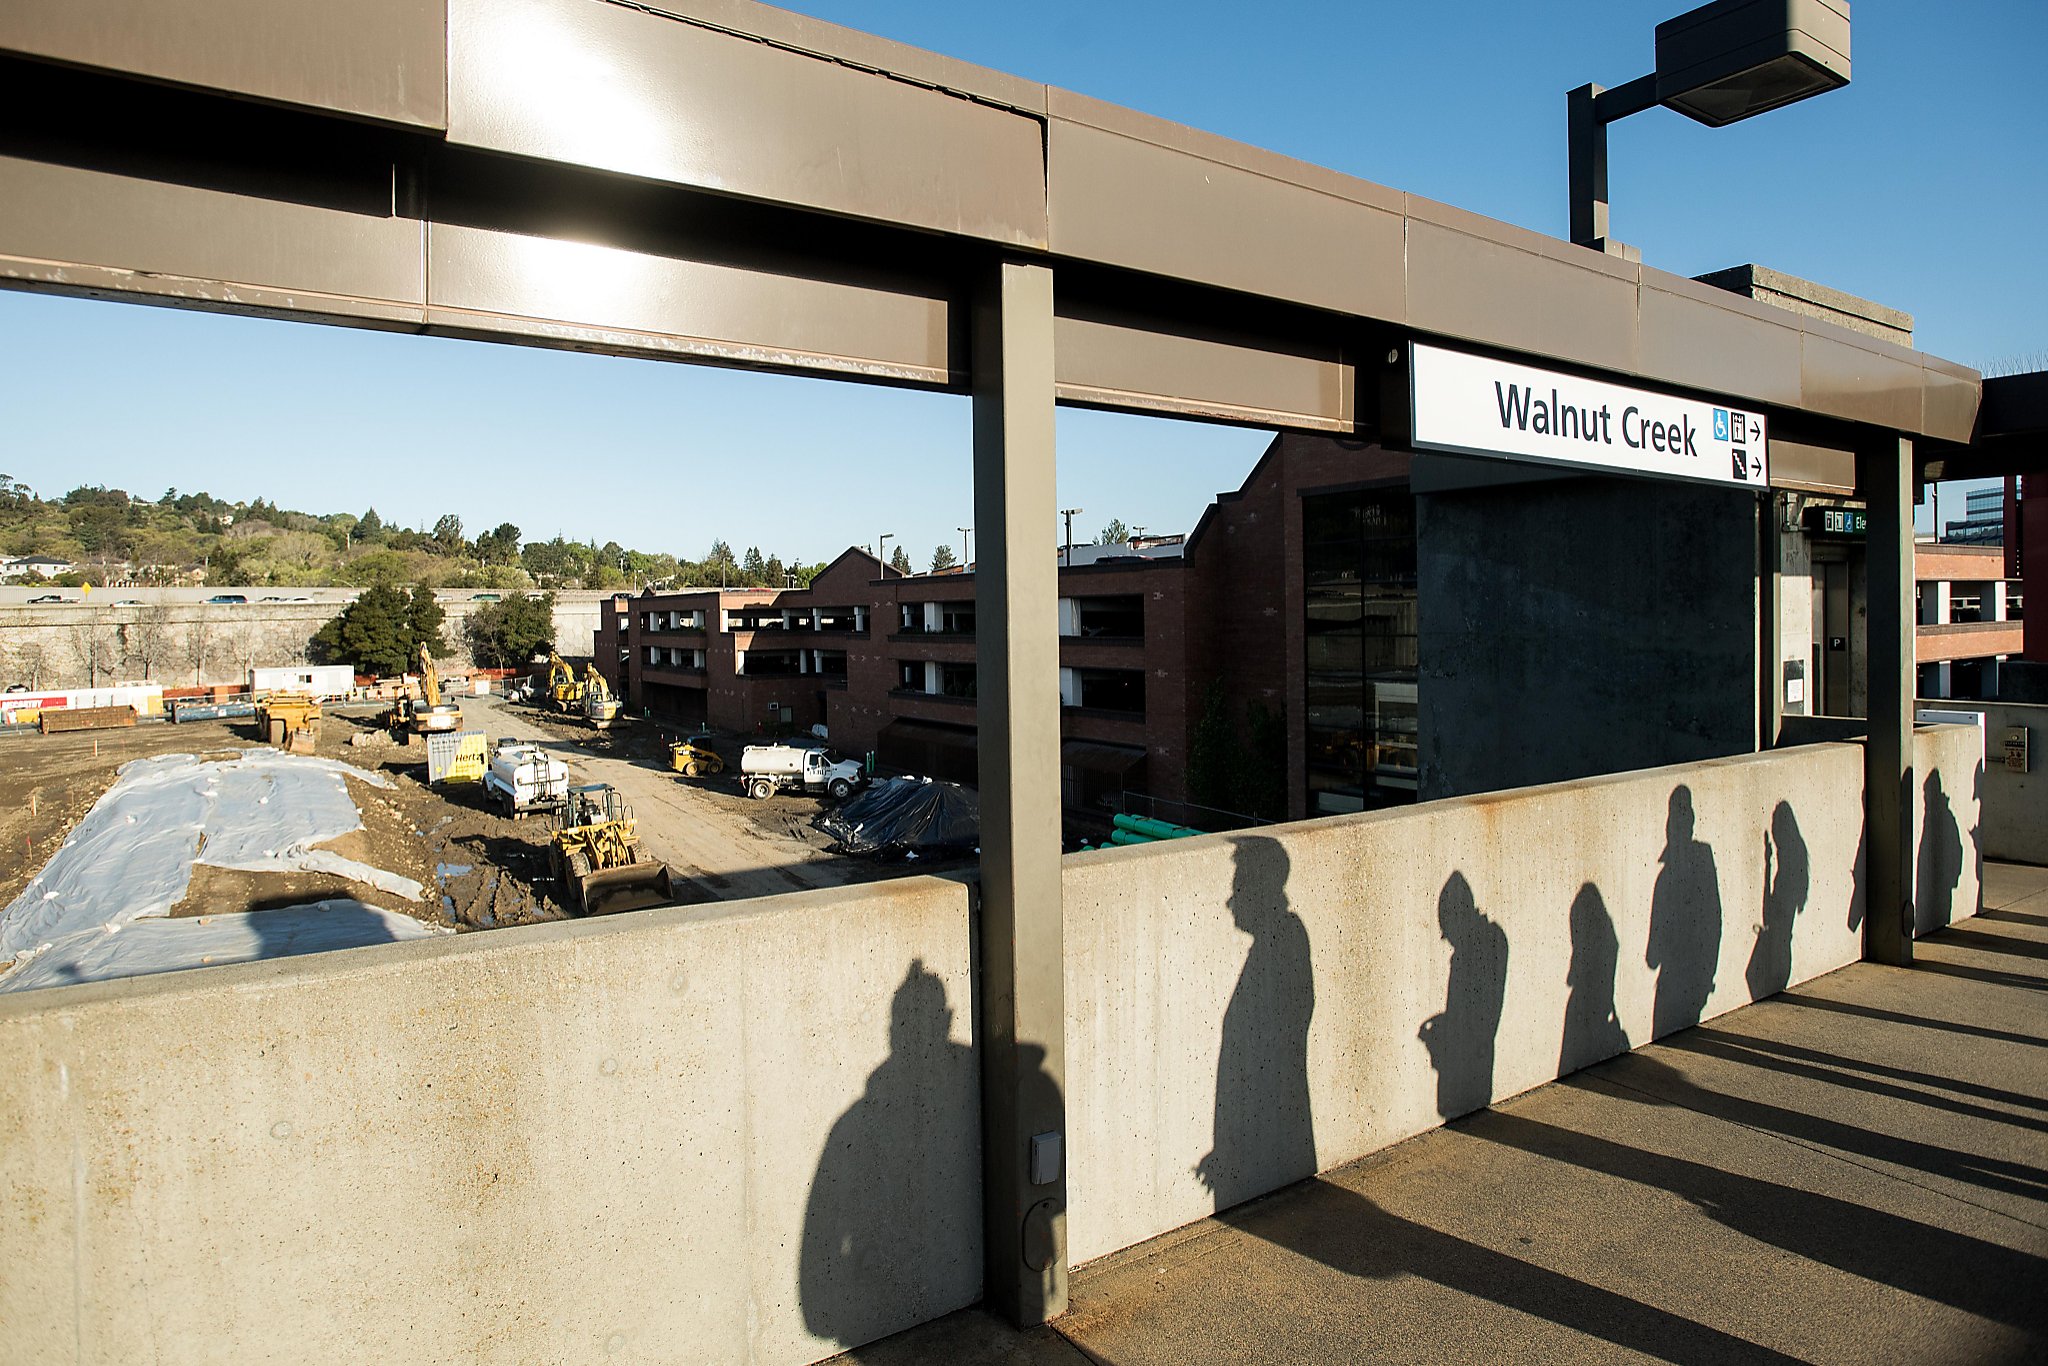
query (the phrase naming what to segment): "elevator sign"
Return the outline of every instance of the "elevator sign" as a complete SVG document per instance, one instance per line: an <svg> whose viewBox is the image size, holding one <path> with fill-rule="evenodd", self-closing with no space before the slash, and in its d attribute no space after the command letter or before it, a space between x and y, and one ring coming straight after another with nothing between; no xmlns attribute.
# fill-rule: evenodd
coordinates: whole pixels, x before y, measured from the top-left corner
<svg viewBox="0 0 2048 1366"><path fill-rule="evenodd" d="M1604 472L1689 480L1762 491L1768 487L1767 432L1764 416L1739 404L1699 401L1416 344L1411 347L1413 447L1421 450L1544 463Z"/></svg>

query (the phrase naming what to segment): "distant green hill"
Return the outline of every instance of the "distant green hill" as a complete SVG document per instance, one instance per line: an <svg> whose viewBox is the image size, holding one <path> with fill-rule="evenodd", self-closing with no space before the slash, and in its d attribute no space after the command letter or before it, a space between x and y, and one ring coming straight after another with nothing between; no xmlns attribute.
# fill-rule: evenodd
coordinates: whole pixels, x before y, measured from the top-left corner
<svg viewBox="0 0 2048 1366"><path fill-rule="evenodd" d="M112 581L163 584L197 581L272 586L368 586L377 584L483 588L635 588L647 584L726 582L736 586L786 586L791 575L803 585L824 565L785 563L753 547L739 557L720 539L701 560L566 540L524 541L519 528L507 522L470 540L458 515L443 515L430 532L386 525L372 507L360 516L346 513L313 514L284 509L261 499L243 504L171 489L154 502L118 490L85 485L47 502L10 476L0 474L0 551L9 556L39 554L62 558L81 567L65 580L100 584Z"/></svg>

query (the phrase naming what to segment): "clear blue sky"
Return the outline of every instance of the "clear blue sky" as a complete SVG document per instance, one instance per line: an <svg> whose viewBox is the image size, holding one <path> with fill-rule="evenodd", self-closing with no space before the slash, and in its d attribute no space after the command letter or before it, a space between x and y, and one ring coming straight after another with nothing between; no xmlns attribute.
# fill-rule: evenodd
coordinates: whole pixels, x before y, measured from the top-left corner
<svg viewBox="0 0 2048 1366"><path fill-rule="evenodd" d="M699 556L714 537L811 560L890 532L921 562L971 520L967 404L956 398L661 364L0 292L0 468L48 495L87 481L154 496L170 485L321 511L377 509L388 519L416 525L455 510L473 532L509 519L533 538L559 533ZM2011 369L2048 365L2048 275L2041 247L2047 215L2048 2L1855 0L1854 82L1845 90L1718 131L1657 109L1622 122L1610 133L1614 231L1658 267L1688 275L1754 260L1912 312L1919 346L1965 364ZM1558 236L1565 233L1563 91L1588 79L1614 86L1650 69L1654 22L1684 8L1601 0L1446 5L1043 0L1029 7L962 4L957 0L800 0L802 12L1094 95ZM1237 485L1268 434L1070 411L1062 414L1060 495L1090 535L1112 516L1159 530L1187 530L1214 493ZM623 498L627 471L669 471L667 496Z"/></svg>

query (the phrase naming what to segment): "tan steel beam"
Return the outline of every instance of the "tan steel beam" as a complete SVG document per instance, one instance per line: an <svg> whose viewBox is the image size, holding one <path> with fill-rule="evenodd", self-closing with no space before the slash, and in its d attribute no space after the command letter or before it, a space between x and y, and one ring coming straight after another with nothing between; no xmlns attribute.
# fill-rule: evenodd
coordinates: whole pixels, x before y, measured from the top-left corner
<svg viewBox="0 0 2048 1366"><path fill-rule="evenodd" d="M981 792L980 953L986 1296L990 1307L1022 1326L1047 1321L1066 1308L1064 1061L1064 973L1060 830L1058 657L1052 271L1041 265L1005 261L978 283L972 334L975 525L981 537L974 588L979 635L978 704Z"/></svg>
<svg viewBox="0 0 2048 1366"><path fill-rule="evenodd" d="M891 257L993 246L1087 267L1130 286L1097 301L1123 317L1070 319L1073 359L1058 376L1063 396L1107 406L1326 431L1371 419L1327 398L1351 389L1310 353L1273 344L1241 359L1130 301L1164 287L1199 292L1220 332L1237 331L1242 311L1297 310L1307 333L1338 319L1506 351L1769 407L1954 442L1969 441L1982 383L1973 372L1931 356L1385 187L1117 107L739 0L677 0L672 7L577 0L364 0L336 35L335 6L312 0L23 0L0 8L0 55L103 83L82 96L60 89L0 113L0 153L89 115L108 157L58 163L218 191L216 182L187 178L186 158L240 154L239 136L155 150L153 109L85 71L117 72L131 93L172 83L246 104L250 97L338 126L407 128L420 145L484 153L510 186L531 166L751 203L804 219L819 259L843 264L892 232ZM591 346L917 383L933 380L928 357L903 365L903 312L881 309L875 338L845 335L820 348L782 337L796 290L716 279L728 335L699 336L666 319L649 328L515 313L517 325L483 329L547 345ZM512 226L436 215L434 185L399 153L387 212L457 228ZM46 258L150 289L143 262L79 251ZM641 202L631 227L690 227L666 200ZM252 283L239 262L186 294ZM793 279L834 277L794 260L770 272ZM314 177L323 169L314 150L290 169ZM273 154L299 146L296 134L270 138ZM958 279L922 297L960 297ZM0 256L31 256L0 234ZM243 191L289 201L291 189Z"/></svg>
<svg viewBox="0 0 2048 1366"><path fill-rule="evenodd" d="M154 80L388 124L445 129L447 58L443 5L435 0L195 0L183 4L156 0L8 0L0 6L0 48L70 65L128 73Z"/></svg>

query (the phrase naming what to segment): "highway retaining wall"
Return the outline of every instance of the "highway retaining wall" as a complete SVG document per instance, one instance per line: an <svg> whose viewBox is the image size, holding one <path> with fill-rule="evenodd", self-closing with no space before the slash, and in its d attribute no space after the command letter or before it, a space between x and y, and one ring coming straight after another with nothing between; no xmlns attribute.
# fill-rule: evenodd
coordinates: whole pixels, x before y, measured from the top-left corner
<svg viewBox="0 0 2048 1366"><path fill-rule="evenodd" d="M39 689L78 687L147 678L171 685L246 681L248 669L306 662L311 638L352 600L353 590L319 589L298 590L228 589L249 596L247 604L217 605L205 603L203 590L105 589L86 597L77 589L43 589L39 594L62 593L67 602L29 605L19 588L0 591L0 688L17 682ZM554 618L559 650L573 657L590 655L605 593L559 594ZM443 635L457 661L469 659L461 628L468 615L483 605L467 591L439 599L446 614ZM263 596L282 594L317 597L309 603L264 602Z"/></svg>

